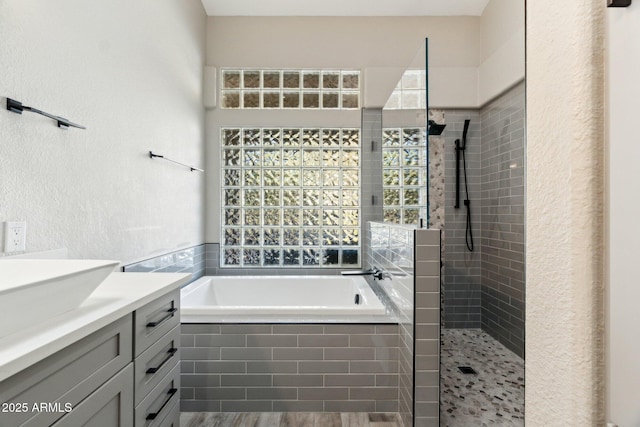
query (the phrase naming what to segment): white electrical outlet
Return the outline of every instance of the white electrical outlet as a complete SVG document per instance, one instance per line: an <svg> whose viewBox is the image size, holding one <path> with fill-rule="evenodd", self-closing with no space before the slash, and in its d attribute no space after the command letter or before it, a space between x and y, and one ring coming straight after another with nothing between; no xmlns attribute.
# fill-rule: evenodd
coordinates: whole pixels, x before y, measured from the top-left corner
<svg viewBox="0 0 640 427"><path fill-rule="evenodd" d="M26 222L22 221L6 221L4 224L4 252L9 253L25 251L26 249Z"/></svg>

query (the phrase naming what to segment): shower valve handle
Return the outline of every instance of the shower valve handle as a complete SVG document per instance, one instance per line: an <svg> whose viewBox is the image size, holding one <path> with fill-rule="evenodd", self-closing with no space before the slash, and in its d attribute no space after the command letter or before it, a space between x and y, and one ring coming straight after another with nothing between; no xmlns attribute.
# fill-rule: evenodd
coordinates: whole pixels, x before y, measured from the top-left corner
<svg viewBox="0 0 640 427"><path fill-rule="evenodd" d="M376 267L368 270L352 270L342 271L340 275L347 276L356 276L372 275L375 280L381 280L389 277L389 275Z"/></svg>

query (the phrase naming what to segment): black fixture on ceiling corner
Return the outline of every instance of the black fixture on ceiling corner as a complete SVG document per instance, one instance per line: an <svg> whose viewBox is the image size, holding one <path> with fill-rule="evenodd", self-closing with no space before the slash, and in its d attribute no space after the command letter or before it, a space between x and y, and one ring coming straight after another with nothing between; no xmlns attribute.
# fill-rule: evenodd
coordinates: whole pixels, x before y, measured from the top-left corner
<svg viewBox="0 0 640 427"><path fill-rule="evenodd" d="M36 113L52 119L57 122L57 126L63 129L68 129L69 127L73 127L81 129L87 129L83 126L72 122L64 118L50 114L38 109L32 107L24 106L21 102L14 100L10 98L7 98L7 110L18 114L22 114L24 110Z"/></svg>
<svg viewBox="0 0 640 427"><path fill-rule="evenodd" d="M607 6L610 7L627 7L631 5L632 1L633 0L607 0Z"/></svg>
<svg viewBox="0 0 640 427"><path fill-rule="evenodd" d="M443 131L446 126L446 124L438 124L433 120L428 120L428 135L435 135L433 136L441 135Z"/></svg>

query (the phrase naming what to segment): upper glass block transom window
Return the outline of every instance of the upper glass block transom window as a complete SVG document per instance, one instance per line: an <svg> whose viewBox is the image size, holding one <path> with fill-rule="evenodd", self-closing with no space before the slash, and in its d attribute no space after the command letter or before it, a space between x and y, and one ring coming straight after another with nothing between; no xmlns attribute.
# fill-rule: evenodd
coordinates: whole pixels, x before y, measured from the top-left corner
<svg viewBox="0 0 640 427"><path fill-rule="evenodd" d="M243 69L234 70L224 69L222 73L221 107L227 109L360 109L360 72L356 70L265 70Z"/></svg>
<svg viewBox="0 0 640 427"><path fill-rule="evenodd" d="M360 222L361 215L360 202L360 130L341 128L223 128L221 132L222 162L222 192L221 267L324 267L359 266L361 261Z"/></svg>

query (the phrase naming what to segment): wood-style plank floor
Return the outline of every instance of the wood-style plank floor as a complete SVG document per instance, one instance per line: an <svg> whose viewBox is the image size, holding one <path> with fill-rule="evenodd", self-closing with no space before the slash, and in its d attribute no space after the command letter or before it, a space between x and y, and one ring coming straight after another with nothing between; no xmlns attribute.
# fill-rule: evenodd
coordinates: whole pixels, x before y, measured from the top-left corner
<svg viewBox="0 0 640 427"><path fill-rule="evenodd" d="M180 420L181 427L311 427L401 427L397 414L377 413L322 413L302 412L240 413L182 412Z"/></svg>

